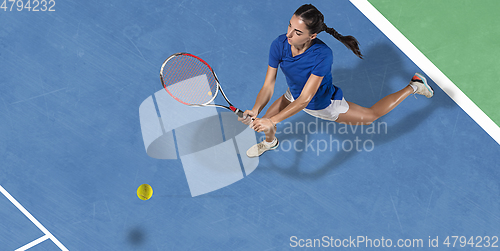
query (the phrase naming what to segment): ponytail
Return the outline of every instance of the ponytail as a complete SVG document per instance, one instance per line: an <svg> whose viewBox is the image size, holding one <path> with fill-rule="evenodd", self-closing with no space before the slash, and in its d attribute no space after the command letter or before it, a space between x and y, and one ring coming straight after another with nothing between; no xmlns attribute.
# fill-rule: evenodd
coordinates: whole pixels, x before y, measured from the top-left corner
<svg viewBox="0 0 500 251"><path fill-rule="evenodd" d="M355 37L351 36L344 36L338 33L335 29L327 27L326 24L323 24L324 30L327 33L331 35L335 38L341 42L355 54L360 58L362 59L363 57L360 51L359 47L359 43Z"/></svg>
<svg viewBox="0 0 500 251"><path fill-rule="evenodd" d="M355 54L362 59L363 57L360 51L359 46L359 42L352 36L343 36L336 31L335 29L327 27L324 23L324 17L322 13L315 7L311 4L304 4L296 10L294 14L302 19L305 23L311 34L318 33L324 31L331 35L341 42Z"/></svg>

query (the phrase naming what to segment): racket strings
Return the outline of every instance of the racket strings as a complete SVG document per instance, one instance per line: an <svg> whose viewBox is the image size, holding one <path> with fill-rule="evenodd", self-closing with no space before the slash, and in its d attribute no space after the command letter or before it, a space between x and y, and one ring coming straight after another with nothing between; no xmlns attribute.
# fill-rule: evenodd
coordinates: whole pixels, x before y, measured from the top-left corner
<svg viewBox="0 0 500 251"><path fill-rule="evenodd" d="M162 71L162 75L164 86L168 93L180 102L189 105L202 105L211 102L217 93L217 83L210 68L203 62L193 56L185 55L179 55L170 59L164 66Z"/></svg>

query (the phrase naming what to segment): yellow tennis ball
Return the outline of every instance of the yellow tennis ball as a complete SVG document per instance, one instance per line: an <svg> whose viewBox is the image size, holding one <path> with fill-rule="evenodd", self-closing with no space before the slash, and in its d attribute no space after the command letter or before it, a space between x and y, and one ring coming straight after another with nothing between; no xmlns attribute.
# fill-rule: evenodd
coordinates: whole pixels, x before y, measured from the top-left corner
<svg viewBox="0 0 500 251"><path fill-rule="evenodd" d="M208 93L209 96L212 96L212 92L210 90Z"/></svg>
<svg viewBox="0 0 500 251"><path fill-rule="evenodd" d="M143 184L139 186L137 190L137 196L142 200L147 200L151 198L153 194L153 190L151 186L148 184Z"/></svg>

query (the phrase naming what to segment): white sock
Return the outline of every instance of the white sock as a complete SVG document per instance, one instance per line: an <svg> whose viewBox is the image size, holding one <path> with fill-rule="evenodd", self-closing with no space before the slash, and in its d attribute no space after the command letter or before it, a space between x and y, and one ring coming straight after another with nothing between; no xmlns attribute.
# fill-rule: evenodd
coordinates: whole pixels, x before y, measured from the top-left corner
<svg viewBox="0 0 500 251"><path fill-rule="evenodd" d="M276 136L272 142L269 142L265 140L263 141L268 145L266 146L271 146L275 145L275 144L277 140Z"/></svg>
<svg viewBox="0 0 500 251"><path fill-rule="evenodd" d="M410 85L413 89L414 90L413 93L417 93L416 92L418 89L419 88L415 85L411 84Z"/></svg>

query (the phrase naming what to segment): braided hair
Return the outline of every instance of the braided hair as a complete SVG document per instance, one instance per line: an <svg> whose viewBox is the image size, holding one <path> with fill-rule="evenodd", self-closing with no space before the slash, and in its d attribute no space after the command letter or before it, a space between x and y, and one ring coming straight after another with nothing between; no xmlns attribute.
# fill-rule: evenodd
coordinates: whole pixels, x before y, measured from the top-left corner
<svg viewBox="0 0 500 251"><path fill-rule="evenodd" d="M360 58L363 58L359 48L359 43L355 37L351 36L344 36L340 34L334 29L327 26L324 22L324 16L316 7L311 4L304 4L295 11L294 15L300 18L305 24L311 34L317 34L323 31L331 35L335 38L341 42L355 54Z"/></svg>

